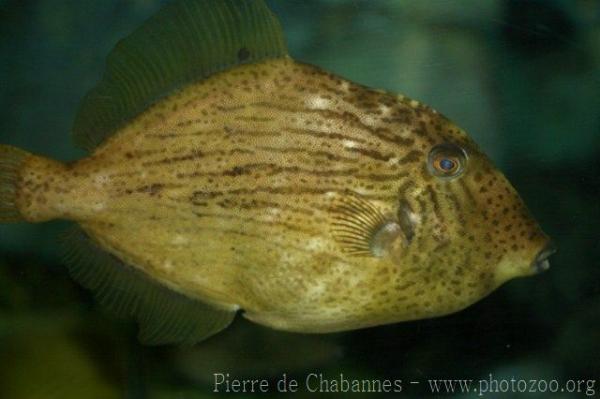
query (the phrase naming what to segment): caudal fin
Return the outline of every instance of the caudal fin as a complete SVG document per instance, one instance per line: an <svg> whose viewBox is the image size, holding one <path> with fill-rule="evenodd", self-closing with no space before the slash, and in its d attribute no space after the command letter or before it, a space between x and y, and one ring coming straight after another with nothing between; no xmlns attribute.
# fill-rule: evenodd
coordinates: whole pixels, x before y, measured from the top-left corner
<svg viewBox="0 0 600 399"><path fill-rule="evenodd" d="M16 198L19 181L20 172L24 159L31 154L12 146L4 145L0 145L0 223L23 221L23 219L16 205Z"/></svg>

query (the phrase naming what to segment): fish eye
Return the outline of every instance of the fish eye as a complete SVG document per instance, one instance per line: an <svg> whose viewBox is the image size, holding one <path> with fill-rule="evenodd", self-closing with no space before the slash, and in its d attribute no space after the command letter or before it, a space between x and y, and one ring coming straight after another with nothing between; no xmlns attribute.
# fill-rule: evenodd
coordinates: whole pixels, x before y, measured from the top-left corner
<svg viewBox="0 0 600 399"><path fill-rule="evenodd" d="M467 159L465 151L460 147L454 144L446 143L434 146L428 155L428 169L431 174L437 177L444 178L455 178L461 175L465 168Z"/></svg>

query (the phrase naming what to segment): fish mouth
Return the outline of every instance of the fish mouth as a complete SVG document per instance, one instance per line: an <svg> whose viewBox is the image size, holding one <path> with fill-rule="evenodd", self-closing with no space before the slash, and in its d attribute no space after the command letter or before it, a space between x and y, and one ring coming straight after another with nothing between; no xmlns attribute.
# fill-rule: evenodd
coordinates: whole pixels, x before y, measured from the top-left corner
<svg viewBox="0 0 600 399"><path fill-rule="evenodd" d="M550 265L548 258L556 252L556 247L553 242L549 242L537 255L533 262L531 267L536 273L540 273L545 271L549 269Z"/></svg>

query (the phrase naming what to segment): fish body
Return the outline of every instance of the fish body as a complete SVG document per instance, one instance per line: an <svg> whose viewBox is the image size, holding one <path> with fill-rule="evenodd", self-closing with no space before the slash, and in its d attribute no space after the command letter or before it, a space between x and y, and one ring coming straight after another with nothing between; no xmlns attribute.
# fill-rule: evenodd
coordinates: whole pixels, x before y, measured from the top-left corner
<svg viewBox="0 0 600 399"><path fill-rule="evenodd" d="M68 165L14 150L16 184L12 201L19 218L32 222L62 219L76 221L96 248L103 250L140 278L203 307L210 318L213 311L227 316L201 338L224 328L238 310L257 323L284 330L303 332L339 331L448 314L472 304L509 279L533 273L546 266L548 239L530 215L516 191L466 133L433 109L402 96L374 90L283 55L237 65L180 87L135 115L95 147L88 157ZM129 281L118 295L125 295L128 309L142 324L144 301L127 295ZM102 285L86 279L78 275L95 289ZM177 333L165 341L179 341Z"/></svg>

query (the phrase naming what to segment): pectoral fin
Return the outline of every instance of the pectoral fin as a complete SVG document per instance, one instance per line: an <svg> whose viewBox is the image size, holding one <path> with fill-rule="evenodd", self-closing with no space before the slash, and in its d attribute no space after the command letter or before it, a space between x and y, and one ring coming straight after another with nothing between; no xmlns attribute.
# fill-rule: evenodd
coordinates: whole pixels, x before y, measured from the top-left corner
<svg viewBox="0 0 600 399"><path fill-rule="evenodd" d="M76 226L68 235L66 255L66 262L73 278L85 287L93 291L99 302L121 317L134 317L140 325L139 337L142 342L149 345L172 344L195 344L215 334L228 326L235 316L235 312L220 309L174 291L156 282L140 271L124 263L95 244L80 227Z"/></svg>
<svg viewBox="0 0 600 399"><path fill-rule="evenodd" d="M369 201L364 199L359 195L351 192L347 192L342 194L338 194L334 197L330 211L331 221L331 233L344 253L354 256L363 256L384 257L406 243L407 239L401 226L395 218L384 214L379 208Z"/></svg>

